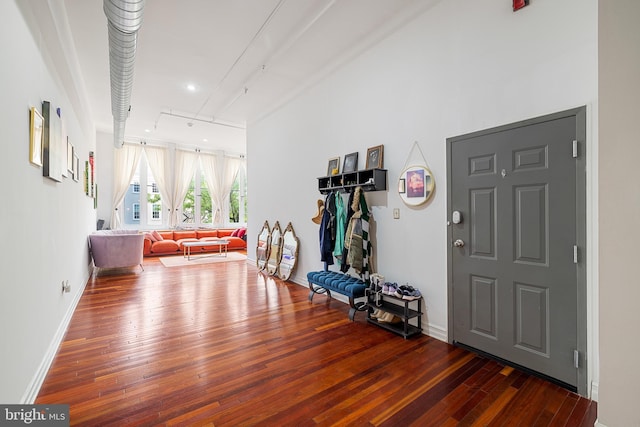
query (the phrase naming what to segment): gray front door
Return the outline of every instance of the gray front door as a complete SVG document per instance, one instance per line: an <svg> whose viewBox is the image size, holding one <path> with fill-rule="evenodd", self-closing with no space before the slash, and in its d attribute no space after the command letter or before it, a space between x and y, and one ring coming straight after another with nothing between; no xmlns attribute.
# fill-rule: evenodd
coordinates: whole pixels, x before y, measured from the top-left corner
<svg viewBox="0 0 640 427"><path fill-rule="evenodd" d="M579 370L584 368L586 325L582 324L584 310L579 268L584 236L584 178L580 136L584 134L584 108L455 138L448 139L449 184L448 188L450 228L449 285L452 340L537 372L580 390Z"/></svg>

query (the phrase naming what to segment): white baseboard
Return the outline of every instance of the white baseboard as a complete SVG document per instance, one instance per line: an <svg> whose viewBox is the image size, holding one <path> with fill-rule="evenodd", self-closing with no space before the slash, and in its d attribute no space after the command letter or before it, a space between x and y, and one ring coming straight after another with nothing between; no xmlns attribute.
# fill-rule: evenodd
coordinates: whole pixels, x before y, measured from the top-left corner
<svg viewBox="0 0 640 427"><path fill-rule="evenodd" d="M446 329L441 328L441 327L430 324L428 324L425 331L424 331L428 336L432 337L441 341L448 342L448 333Z"/></svg>
<svg viewBox="0 0 640 427"><path fill-rule="evenodd" d="M84 290L92 273L92 265L89 268L89 276L85 279L82 287L76 294L58 328L35 374L20 401L21 404L33 404L38 396L41 387L51 366L64 337L76 308L84 292Z"/></svg>
<svg viewBox="0 0 640 427"><path fill-rule="evenodd" d="M592 382L591 387L590 399L593 401L598 402L598 382Z"/></svg>

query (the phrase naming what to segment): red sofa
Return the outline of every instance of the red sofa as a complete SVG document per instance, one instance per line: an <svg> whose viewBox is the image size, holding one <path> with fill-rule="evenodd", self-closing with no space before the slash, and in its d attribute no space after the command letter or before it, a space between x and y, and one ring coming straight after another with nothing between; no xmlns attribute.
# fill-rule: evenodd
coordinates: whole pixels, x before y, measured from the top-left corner
<svg viewBox="0 0 640 427"><path fill-rule="evenodd" d="M234 234L238 234L245 235L238 229L206 229L201 230L186 230L146 232L144 236L144 245L143 252L144 256L152 256L172 254L182 254L184 249L182 243L189 241L208 240L215 240L220 238L224 238L229 241L228 250L246 249L247 245L245 239ZM218 246L206 246L200 247L196 246L191 248L191 253L197 253L211 251L218 251Z"/></svg>

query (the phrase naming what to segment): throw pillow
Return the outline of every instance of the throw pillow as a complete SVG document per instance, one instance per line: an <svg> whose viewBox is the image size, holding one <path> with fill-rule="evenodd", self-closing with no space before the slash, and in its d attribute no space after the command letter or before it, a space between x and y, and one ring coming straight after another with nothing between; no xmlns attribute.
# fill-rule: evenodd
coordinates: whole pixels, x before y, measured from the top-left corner
<svg viewBox="0 0 640 427"><path fill-rule="evenodd" d="M157 241L162 241L165 239L157 232L159 231L155 230L151 233L156 240Z"/></svg>
<svg viewBox="0 0 640 427"><path fill-rule="evenodd" d="M231 234L230 236L233 237L239 237L238 234L240 230L241 229L235 229Z"/></svg>
<svg viewBox="0 0 640 427"><path fill-rule="evenodd" d="M240 228L239 231L238 236L239 238L243 238L245 236L246 232L246 228Z"/></svg>
<svg viewBox="0 0 640 427"><path fill-rule="evenodd" d="M144 234L144 238L150 240L152 242L156 242L157 240L153 235L152 233L148 232Z"/></svg>

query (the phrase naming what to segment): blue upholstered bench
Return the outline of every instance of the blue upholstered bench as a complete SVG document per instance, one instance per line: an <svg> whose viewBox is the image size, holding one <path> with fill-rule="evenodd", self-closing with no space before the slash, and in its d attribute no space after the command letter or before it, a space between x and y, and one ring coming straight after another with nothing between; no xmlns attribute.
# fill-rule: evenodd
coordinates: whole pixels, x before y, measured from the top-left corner
<svg viewBox="0 0 640 427"><path fill-rule="evenodd" d="M354 321L356 311L365 311L367 307L365 302L356 302L355 299L365 297L365 290L367 286L363 280L339 272L331 271L318 271L314 272L309 272L307 276L310 292L308 298L311 302L315 294L325 294L331 299L331 291L347 296L349 299L350 310L349 311L349 320Z"/></svg>

